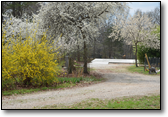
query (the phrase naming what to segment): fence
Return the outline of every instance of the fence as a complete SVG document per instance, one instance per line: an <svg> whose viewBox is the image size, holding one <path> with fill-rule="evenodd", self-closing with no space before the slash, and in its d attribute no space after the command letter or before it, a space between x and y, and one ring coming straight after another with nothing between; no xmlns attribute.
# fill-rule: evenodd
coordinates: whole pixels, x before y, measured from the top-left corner
<svg viewBox="0 0 168 117"><path fill-rule="evenodd" d="M161 63L160 58L152 57L148 57L149 62L151 66L152 67L156 67L160 68L160 61ZM145 60L144 65L147 66L148 64L147 59L146 61L146 57Z"/></svg>

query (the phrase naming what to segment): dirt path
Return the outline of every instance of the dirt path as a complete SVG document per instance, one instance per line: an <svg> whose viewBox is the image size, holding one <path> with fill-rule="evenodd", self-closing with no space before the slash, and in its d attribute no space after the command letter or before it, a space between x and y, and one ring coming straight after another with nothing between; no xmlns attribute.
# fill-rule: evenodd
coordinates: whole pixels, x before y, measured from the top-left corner
<svg viewBox="0 0 168 117"><path fill-rule="evenodd" d="M129 65L119 64L111 64L107 65L96 65L91 67L97 70L95 71L103 74L103 77L108 79L106 81L101 83L92 85L85 87L78 87L70 89L51 91L39 92L31 94L20 95L14 96L7 96L3 97L2 102L2 109L28 109L36 107L42 107L46 105L61 104L69 105L89 98L93 98L108 99L126 96L145 95L160 94L160 76L151 76L139 74L125 73L128 71L124 68Z"/></svg>

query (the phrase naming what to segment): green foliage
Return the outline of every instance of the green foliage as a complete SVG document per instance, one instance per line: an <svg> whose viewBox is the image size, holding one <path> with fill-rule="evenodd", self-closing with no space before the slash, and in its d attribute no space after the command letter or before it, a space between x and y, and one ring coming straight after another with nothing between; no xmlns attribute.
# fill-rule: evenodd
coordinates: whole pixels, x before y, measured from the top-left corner
<svg viewBox="0 0 168 117"><path fill-rule="evenodd" d="M138 44L137 50L138 48L137 52L137 56L138 60L142 63L144 63L145 57L145 53L146 53L148 57L158 57L159 59L160 55L160 50L158 50L150 48L146 48L143 46L139 46ZM160 26L158 26L160 25L156 26L156 30L155 30L151 33L157 34L158 40L160 40Z"/></svg>
<svg viewBox="0 0 168 117"><path fill-rule="evenodd" d="M78 78L70 78L64 77L62 78L58 78L59 83L66 83L64 82L69 83L80 83L78 82L82 81L83 78L82 77Z"/></svg>
<svg viewBox="0 0 168 117"><path fill-rule="evenodd" d="M157 34L158 39L160 40L160 25L157 25L156 28L157 29L153 31L152 34Z"/></svg>
<svg viewBox="0 0 168 117"><path fill-rule="evenodd" d="M54 47L48 43L48 39L46 39L46 33L44 33L42 38L40 39L36 39L36 30L35 32L33 28L34 34L33 38L29 37L31 36L27 36L25 41L22 41L22 39L21 34L17 37L12 36L12 37L8 39L7 43L2 45L2 63L3 61L2 68L2 89L9 89L9 87L13 86L18 83L23 86L28 85L38 86L45 85L43 86L50 85L51 85L58 82L58 80L54 78L59 74L60 70L58 66L57 60L53 61L55 56L58 58L58 52L56 53L52 53L57 49L50 49ZM6 41L6 32L3 28L2 31L2 43ZM17 78L19 80L16 80L16 76Z"/></svg>
<svg viewBox="0 0 168 117"><path fill-rule="evenodd" d="M92 78L84 78L83 81L90 82L94 81L96 79Z"/></svg>
<svg viewBox="0 0 168 117"><path fill-rule="evenodd" d="M144 46L138 46L137 49L138 47L137 56L137 57L140 63L144 63L145 59L145 53L146 53L148 57L158 57L159 59L160 55L160 50L153 49L149 48L144 48Z"/></svg>

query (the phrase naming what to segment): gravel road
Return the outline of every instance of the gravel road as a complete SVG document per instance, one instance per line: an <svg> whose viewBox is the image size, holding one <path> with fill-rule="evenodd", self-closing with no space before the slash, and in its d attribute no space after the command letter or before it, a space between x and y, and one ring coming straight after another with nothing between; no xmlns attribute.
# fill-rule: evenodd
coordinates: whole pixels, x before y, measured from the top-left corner
<svg viewBox="0 0 168 117"><path fill-rule="evenodd" d="M69 89L50 91L46 91L28 94L12 96L3 96L2 99L2 109L31 109L35 107L38 108L48 105L59 104L70 105L77 102L91 98L108 99L109 99L126 96L134 96L145 95L160 94L160 76L158 75L145 75L133 73L130 73L124 68L130 65L128 64L109 64L107 65L92 65L92 69L93 67L97 73L98 72L101 73L104 78L108 79L104 82L87 86L85 87L76 87Z"/></svg>

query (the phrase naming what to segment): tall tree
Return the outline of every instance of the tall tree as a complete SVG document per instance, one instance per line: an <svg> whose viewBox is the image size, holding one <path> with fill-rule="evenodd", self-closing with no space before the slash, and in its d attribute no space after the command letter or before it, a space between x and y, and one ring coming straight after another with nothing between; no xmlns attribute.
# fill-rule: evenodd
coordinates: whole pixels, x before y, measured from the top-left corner
<svg viewBox="0 0 168 117"><path fill-rule="evenodd" d="M37 19L41 19L41 23L40 24L42 29L48 29L49 25L50 27L48 34L53 35L60 35L62 32L64 37L67 39L70 37L74 35L78 35L80 37L78 42L83 43L84 51L84 73L88 73L87 68L87 50L86 52L87 46L86 48L87 43L91 42L95 38L90 38L90 36L93 37L99 36L97 34L98 28L97 30L97 25L101 26L101 23L105 23L104 22L108 17L105 15L112 13L118 9L118 12L124 12L126 7L127 9L126 3L114 2L51 2L46 5L40 4L41 8L39 12L39 15L37 15Z"/></svg>
<svg viewBox="0 0 168 117"><path fill-rule="evenodd" d="M152 33L155 29L155 25L152 24L151 19L149 19L147 15L143 14L142 17L140 13L139 12L138 14L131 17L131 15L128 20L123 20L119 26L118 24L115 28L115 32L116 33L112 32L109 37L116 37L115 39L119 39L117 38L116 34L122 36L128 44L134 44L136 49L135 53L135 57L136 67L138 67L137 64L137 45L140 44L150 48L160 49L160 42L157 37L157 34L152 34Z"/></svg>
<svg viewBox="0 0 168 117"><path fill-rule="evenodd" d="M155 24L160 25L160 9L161 8L157 7L152 11L148 12L145 13L149 16L148 17L152 19L152 23Z"/></svg>
<svg viewBox="0 0 168 117"><path fill-rule="evenodd" d="M10 10L13 12L11 12L14 17L21 18L24 13L25 13L30 16L32 16L32 13L37 14L38 8L39 10L40 5L37 4L37 2L2 2L2 13L3 15L6 11Z"/></svg>

